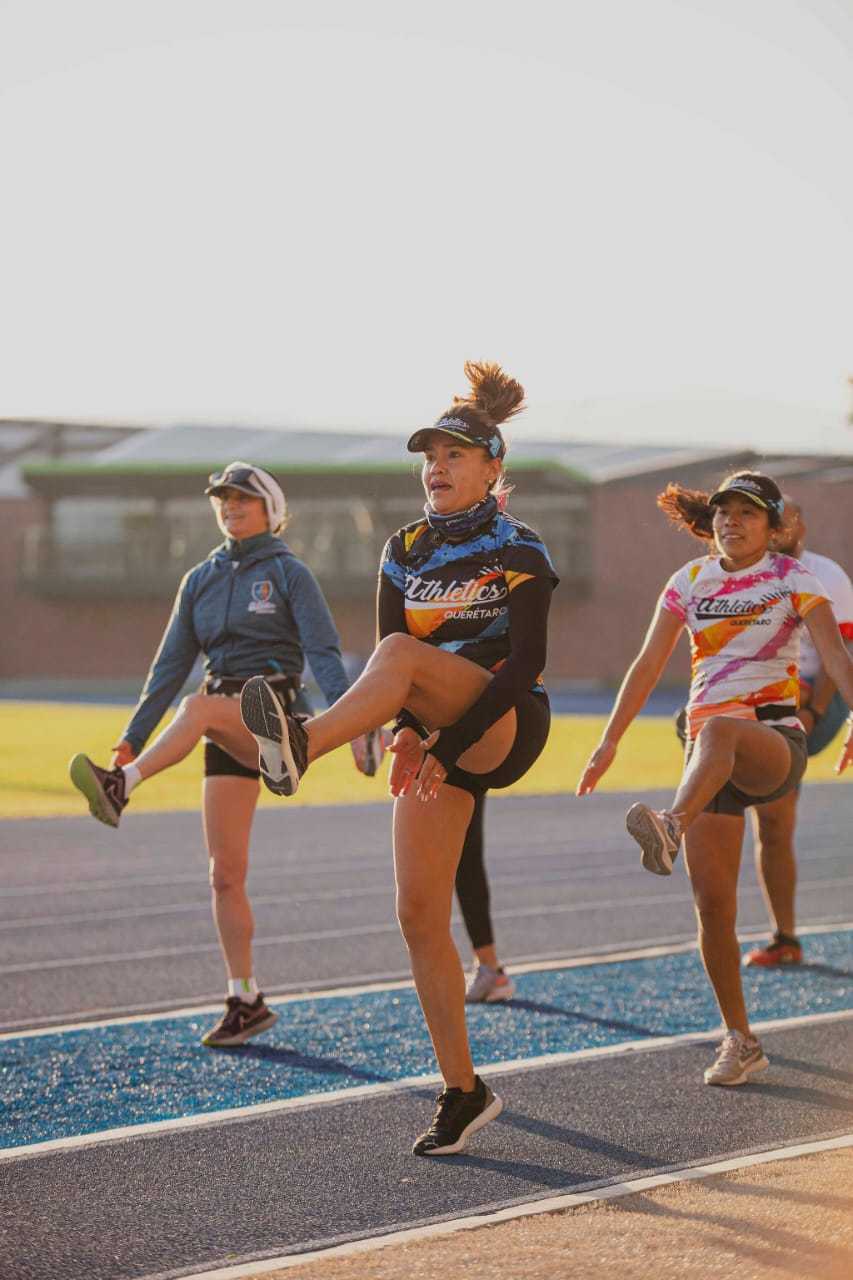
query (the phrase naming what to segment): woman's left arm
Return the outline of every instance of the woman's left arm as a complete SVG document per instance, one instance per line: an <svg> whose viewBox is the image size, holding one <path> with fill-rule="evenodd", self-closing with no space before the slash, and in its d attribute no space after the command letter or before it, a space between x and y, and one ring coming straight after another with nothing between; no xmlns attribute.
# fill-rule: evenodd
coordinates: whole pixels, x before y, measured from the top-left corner
<svg viewBox="0 0 853 1280"><path fill-rule="evenodd" d="M814 606L805 617L805 621L825 672L837 687L848 706L853 707L853 662L842 639L836 619L829 603L823 602Z"/></svg>
<svg viewBox="0 0 853 1280"><path fill-rule="evenodd" d="M552 579L536 576L516 586L509 596L509 628L511 653L499 668L479 698L457 722L441 730L437 742L428 749L448 773L460 756L529 691L542 673L547 658L547 621L553 589Z"/></svg>
<svg viewBox="0 0 853 1280"><path fill-rule="evenodd" d="M294 558L287 561L285 565L289 602L303 651L326 701L330 705L347 691L349 684L343 664L339 638L330 610L316 578L308 567Z"/></svg>
<svg viewBox="0 0 853 1280"><path fill-rule="evenodd" d="M824 602L813 607L805 617L805 621L825 672L837 687L848 707L853 707L853 661L841 637L836 619L829 604ZM853 763L853 712L847 722L848 730L841 756L836 765L836 772L840 774Z"/></svg>

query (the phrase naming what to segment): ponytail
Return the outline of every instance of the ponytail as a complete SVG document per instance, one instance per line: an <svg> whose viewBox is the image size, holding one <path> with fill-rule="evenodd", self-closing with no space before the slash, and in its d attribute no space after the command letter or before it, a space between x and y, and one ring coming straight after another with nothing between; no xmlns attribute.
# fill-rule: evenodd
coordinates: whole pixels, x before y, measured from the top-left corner
<svg viewBox="0 0 853 1280"><path fill-rule="evenodd" d="M713 519L714 509L708 501L709 495L703 491L687 489L678 484L669 483L663 493L659 494L656 500L658 506L664 513L669 521L678 528L705 542L713 540Z"/></svg>

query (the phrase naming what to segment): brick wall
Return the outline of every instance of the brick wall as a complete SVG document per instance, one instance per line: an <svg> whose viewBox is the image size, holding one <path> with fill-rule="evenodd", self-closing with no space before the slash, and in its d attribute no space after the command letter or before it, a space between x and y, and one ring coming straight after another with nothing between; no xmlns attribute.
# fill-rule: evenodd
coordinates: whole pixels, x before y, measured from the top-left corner
<svg viewBox="0 0 853 1280"><path fill-rule="evenodd" d="M642 641L661 587L673 570L701 551L700 543L671 529L654 504L662 483L658 477L626 480L593 489L591 505L594 575L591 592L580 599L564 587L555 594L550 632L549 678L618 683ZM8 536L0 542L0 588L5 609L0 646L0 678L143 679L169 613L170 601L52 601L18 589L16 551L25 526L45 519L44 507L38 499L9 499L0 504ZM808 545L853 570L853 480L834 484L811 479L790 483L791 492L804 506L809 532ZM373 598L331 601L345 651L367 654L373 646L375 619ZM688 670L687 642L681 640L664 679L683 684ZM690 483L712 484L719 474L716 466L713 474Z"/></svg>

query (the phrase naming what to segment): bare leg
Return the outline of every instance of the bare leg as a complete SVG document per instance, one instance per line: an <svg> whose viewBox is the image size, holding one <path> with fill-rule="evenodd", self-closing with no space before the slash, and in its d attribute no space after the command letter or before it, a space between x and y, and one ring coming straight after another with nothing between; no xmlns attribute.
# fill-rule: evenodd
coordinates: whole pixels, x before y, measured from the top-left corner
<svg viewBox="0 0 853 1280"><path fill-rule="evenodd" d="M781 734L759 722L717 715L707 722L699 734L689 763L670 809L679 820L683 832L702 813L708 803L728 781L750 795L768 794L782 785L790 769L791 757L789 744Z"/></svg>
<svg viewBox="0 0 853 1280"><path fill-rule="evenodd" d="M218 695L192 694L182 700L172 720L149 747L142 752L135 762L143 778L149 778L181 761L191 752L203 736L208 736L246 767L256 767L258 755L257 744L241 722L238 699Z"/></svg>
<svg viewBox="0 0 853 1280"><path fill-rule="evenodd" d="M413 794L396 798L394 814L394 842L398 919L409 950L413 977L445 1085L469 1091L474 1088L474 1071L469 1048L464 1004L465 988L462 965L450 932L450 915L456 868L473 807L473 798L461 789L444 785L427 809Z"/></svg>
<svg viewBox="0 0 853 1280"><path fill-rule="evenodd" d="M745 819L739 816L702 813L692 824L685 840L685 858L692 885L699 930L699 944L704 965L715 994L726 1029L750 1034L741 981L741 957L736 934L737 884Z"/></svg>
<svg viewBox="0 0 853 1280"><path fill-rule="evenodd" d="M252 948L254 920L246 889L250 832L260 786L254 779L234 776L206 777L203 786L203 816L205 836L209 855L213 918L217 929L229 978L245 978L253 975Z"/></svg>
<svg viewBox="0 0 853 1280"><path fill-rule="evenodd" d="M797 871L794 843L798 797L797 791L791 791L777 801L754 807L754 819L756 871L774 930L790 936L795 933L795 898Z"/></svg>
<svg viewBox="0 0 853 1280"><path fill-rule="evenodd" d="M440 728L454 723L473 705L491 679L489 674L468 660L446 652L407 635L393 634L380 642L359 679L333 706L307 723L309 762L391 720L405 706L429 728ZM477 772L487 772L503 762L515 737L516 716L513 709L503 717L461 758L465 768Z"/></svg>

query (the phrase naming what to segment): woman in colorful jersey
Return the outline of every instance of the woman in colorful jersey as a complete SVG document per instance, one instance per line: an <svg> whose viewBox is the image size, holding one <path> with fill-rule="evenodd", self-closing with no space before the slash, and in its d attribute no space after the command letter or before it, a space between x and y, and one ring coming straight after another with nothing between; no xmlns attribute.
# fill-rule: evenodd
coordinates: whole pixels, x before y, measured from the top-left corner
<svg viewBox="0 0 853 1280"><path fill-rule="evenodd" d="M224 1015L201 1039L207 1047L222 1048L240 1044L270 1027L277 1018L257 988L252 961L253 916L246 889L250 832L258 796L257 750L240 717L237 696L248 677L267 670L282 698L308 711L300 683L306 657L329 704L348 689L336 629L321 591L310 570L293 555L280 536L286 522L286 497L272 475L260 468L237 460L213 477L206 491L226 541L185 575L138 704L115 749L110 769L102 769L81 753L70 761L71 780L87 799L92 816L115 828L135 786L183 760L204 737L203 823L209 858L213 913L228 974L228 993ZM146 741L186 681L200 652L206 657L203 691L184 698L171 722L145 751ZM374 771L377 741L352 742L356 764L363 773Z"/></svg>
<svg viewBox="0 0 853 1280"><path fill-rule="evenodd" d="M735 929L737 883L746 808L777 799L797 787L806 766L805 732L797 716L799 636L805 622L825 668L848 702L853 691L853 668L820 583L796 559L770 550L773 531L781 528L783 500L775 481L759 473L743 472L726 478L711 496L670 484L657 502L675 524L714 546L714 552L685 565L666 584L641 650L625 678L601 740L578 785L578 795L589 794L614 760L620 739L658 681L683 628L688 630L692 655L692 680L687 712L688 737L685 770L671 809L658 812L643 804L634 804L627 816L627 829L640 845L642 866L656 874L669 875L683 836L697 912L700 950L727 1029L715 1063L704 1073L707 1084L737 1085L768 1064L760 1045L750 1031L741 982L741 958ZM853 723L836 769L853 764Z"/></svg>
<svg viewBox="0 0 853 1280"><path fill-rule="evenodd" d="M416 431L407 449L424 453L422 480L427 500L423 516L391 537L382 558L378 599L378 646L354 687L326 712L303 724L289 714L263 679L248 683L242 695L243 720L259 742L262 775L272 791L292 795L306 767L325 752L396 717L390 785L394 797L394 848L400 925L410 952L413 975L444 1083L432 1125L414 1144L415 1155L445 1155L461 1150L469 1136L500 1113L501 1101L475 1074L466 1033L464 975L449 927L455 871L476 798L490 788L510 786L528 770L545 746L550 722L549 703L540 679L546 656L547 617L556 575L539 535L500 511L505 444L498 425L522 409L523 388L493 364L466 364L471 394L454 402L432 427Z"/></svg>

